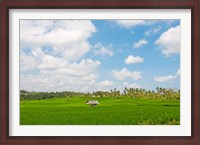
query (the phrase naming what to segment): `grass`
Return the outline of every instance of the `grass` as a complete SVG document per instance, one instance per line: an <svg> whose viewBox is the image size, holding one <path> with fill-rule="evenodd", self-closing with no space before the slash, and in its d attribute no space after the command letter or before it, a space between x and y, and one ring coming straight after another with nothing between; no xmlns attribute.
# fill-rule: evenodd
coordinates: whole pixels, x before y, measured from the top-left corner
<svg viewBox="0 0 200 145"><path fill-rule="evenodd" d="M32 100L20 101L20 124L23 125L160 125L164 124L175 125L180 124L180 101L170 101L155 99L150 100L142 98L137 99L125 98L111 99L113 98L98 98L99 104L98 106L92 107L85 104L86 100L93 100L90 98L73 97L68 99L62 98L55 98L40 100Z"/></svg>

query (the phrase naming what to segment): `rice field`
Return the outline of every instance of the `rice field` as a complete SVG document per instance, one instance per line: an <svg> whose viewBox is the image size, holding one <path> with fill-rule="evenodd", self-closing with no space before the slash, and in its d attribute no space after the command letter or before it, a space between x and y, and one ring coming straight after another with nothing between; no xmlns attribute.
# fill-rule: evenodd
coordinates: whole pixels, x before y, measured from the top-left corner
<svg viewBox="0 0 200 145"><path fill-rule="evenodd" d="M95 100L98 100L100 104L96 106L89 106L84 102L93 98L75 97L67 98L52 98L40 100L20 100L20 125L162 125L166 124L171 125L176 125L180 124L180 101L172 101L156 99L152 99L140 98L136 99L128 98L118 98L114 99L110 97L104 98L95 98Z"/></svg>

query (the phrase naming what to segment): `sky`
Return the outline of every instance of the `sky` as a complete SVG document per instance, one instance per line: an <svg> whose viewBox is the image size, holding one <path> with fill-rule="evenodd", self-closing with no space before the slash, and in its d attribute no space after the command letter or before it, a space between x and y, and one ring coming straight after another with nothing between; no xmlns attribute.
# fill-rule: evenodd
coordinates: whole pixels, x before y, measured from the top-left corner
<svg viewBox="0 0 200 145"><path fill-rule="evenodd" d="M140 88L148 90L154 90L158 87L180 89L180 20L144 20L139 20L20 20L20 89L23 90L41 92L72 91L81 92L108 91L115 88L119 90L126 88Z"/></svg>

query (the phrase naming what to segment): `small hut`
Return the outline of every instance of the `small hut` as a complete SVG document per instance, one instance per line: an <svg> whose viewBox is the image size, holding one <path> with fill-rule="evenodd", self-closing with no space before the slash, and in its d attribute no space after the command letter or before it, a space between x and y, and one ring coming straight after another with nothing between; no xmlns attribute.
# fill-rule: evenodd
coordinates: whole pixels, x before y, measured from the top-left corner
<svg viewBox="0 0 200 145"><path fill-rule="evenodd" d="M91 106L95 106L99 104L100 103L96 100L87 100L86 103L87 104Z"/></svg>

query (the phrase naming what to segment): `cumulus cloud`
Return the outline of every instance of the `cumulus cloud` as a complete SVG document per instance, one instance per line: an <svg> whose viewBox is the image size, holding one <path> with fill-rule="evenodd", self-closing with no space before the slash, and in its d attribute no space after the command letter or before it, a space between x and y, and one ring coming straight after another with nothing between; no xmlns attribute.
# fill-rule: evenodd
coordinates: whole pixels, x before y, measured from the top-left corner
<svg viewBox="0 0 200 145"><path fill-rule="evenodd" d="M149 42L144 39L142 39L140 40L139 41L134 43L133 46L135 48L139 48L147 44Z"/></svg>
<svg viewBox="0 0 200 145"><path fill-rule="evenodd" d="M38 64L38 68L42 70L43 70L58 69L66 66L66 63L61 59L63 58L52 57L54 56L48 55L44 55L42 59L42 60L41 64Z"/></svg>
<svg viewBox="0 0 200 145"><path fill-rule="evenodd" d="M38 65L39 64L39 60L36 58L29 55L27 55L23 52L21 52L20 55L20 71L22 72L35 69Z"/></svg>
<svg viewBox="0 0 200 145"><path fill-rule="evenodd" d="M131 64L136 63L140 63L144 61L144 58L137 56L129 55L125 60L125 64Z"/></svg>
<svg viewBox="0 0 200 145"><path fill-rule="evenodd" d="M35 75L27 75L21 74L20 84L20 88L27 89L25 90L45 91L62 91L66 90L75 91L81 91L82 87L88 86L88 90L90 90L96 82L96 80L98 77L96 70L96 68L100 65L100 61L94 61L90 59L85 59L78 63L71 63L73 64L66 63L61 66L59 66L54 69L52 69L48 67L41 68L40 73L41 74Z"/></svg>
<svg viewBox="0 0 200 145"><path fill-rule="evenodd" d="M115 24L116 23L121 26L126 28L130 28L138 25L144 25L148 23L144 20L115 20Z"/></svg>
<svg viewBox="0 0 200 145"><path fill-rule="evenodd" d="M135 83L130 85L129 84L128 88L142 88L141 85Z"/></svg>
<svg viewBox="0 0 200 145"><path fill-rule="evenodd" d="M121 85L126 86L129 84L126 82L125 82Z"/></svg>
<svg viewBox="0 0 200 145"><path fill-rule="evenodd" d="M179 54L180 52L180 25L177 25L179 26L169 28L167 31L163 32L159 38L155 41L155 44L159 46L161 49L163 55L168 56L172 56L174 54Z"/></svg>
<svg viewBox="0 0 200 145"><path fill-rule="evenodd" d="M47 46L51 47L52 48L54 53L58 55L58 54L64 57L68 60L73 60L71 61L77 60L87 52L88 52L91 46L90 45L87 39L91 37L92 35L96 30L95 26L93 25L91 21L87 20L20 20L20 48L29 48L34 49L39 47L41 48Z"/></svg>
<svg viewBox="0 0 200 145"><path fill-rule="evenodd" d="M96 70L101 64L101 61L93 60L89 58L82 58L91 48L88 40L96 30L95 26L88 20L21 20L20 23L20 89L23 89L31 91L67 91L65 90L74 91L88 91L96 85L96 81L98 77L98 74Z"/></svg>
<svg viewBox="0 0 200 145"><path fill-rule="evenodd" d="M102 86L104 87L113 86L114 85L113 81L105 80L99 83L101 87Z"/></svg>
<svg viewBox="0 0 200 145"><path fill-rule="evenodd" d="M132 71L134 72L129 71L125 68L122 69L118 71L119 70L112 70L112 76L118 80L123 80L129 78L133 80L138 80L142 78L141 73L140 71Z"/></svg>
<svg viewBox="0 0 200 145"><path fill-rule="evenodd" d="M154 77L154 80L157 82L165 82L170 81L176 78L174 77L176 76L170 75L166 76Z"/></svg>
<svg viewBox="0 0 200 145"><path fill-rule="evenodd" d="M94 49L95 47L94 53L95 55L106 56L113 56L113 51L111 49L111 45L107 47L103 46L101 43L97 43L96 45L95 43Z"/></svg>
<svg viewBox="0 0 200 145"><path fill-rule="evenodd" d="M157 82L161 82L159 83L164 82L168 82L178 78L180 75L180 70L179 68L175 75L170 75L164 76L154 77L154 80Z"/></svg>
<svg viewBox="0 0 200 145"><path fill-rule="evenodd" d="M141 85L140 85L136 83L130 84L129 86L129 83L125 82L123 84L124 87L129 88L142 88Z"/></svg>
<svg viewBox="0 0 200 145"><path fill-rule="evenodd" d="M69 64L66 65L66 67L63 67L56 71L60 73L58 74L67 75L74 76L78 76L80 77L86 75L84 76L89 75L90 75L91 72L95 72L95 70L101 63L98 61L94 61L91 59L82 59L80 63L76 63L76 62Z"/></svg>

